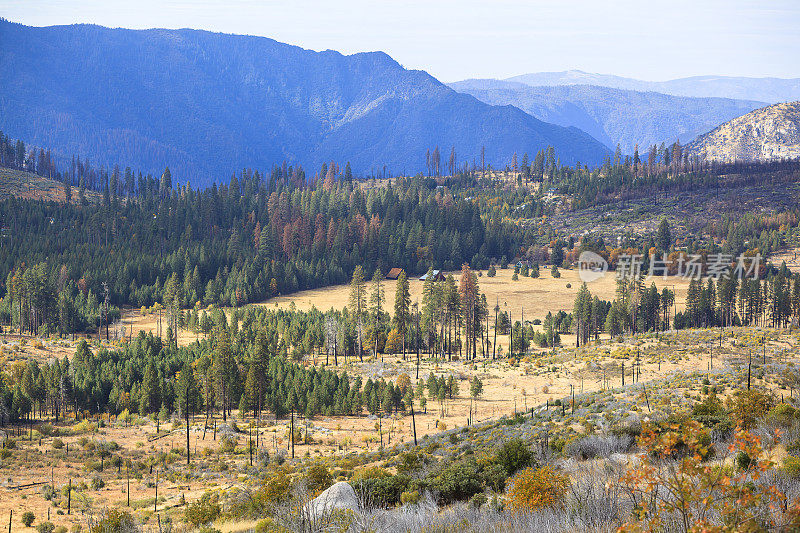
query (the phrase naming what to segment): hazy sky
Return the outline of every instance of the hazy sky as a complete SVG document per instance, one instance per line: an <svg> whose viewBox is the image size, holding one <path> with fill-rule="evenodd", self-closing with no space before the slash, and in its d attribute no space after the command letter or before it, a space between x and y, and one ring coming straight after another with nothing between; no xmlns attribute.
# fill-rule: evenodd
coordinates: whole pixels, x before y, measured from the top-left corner
<svg viewBox="0 0 800 533"><path fill-rule="evenodd" d="M341 0L337 1L209 0L85 0L0 0L0 15L13 21L38 26L82 22L129 28L194 28L231 33L259 35L317 50L334 49L346 53L379 50L387 52L406 67L424 69L445 82L471 77L504 77L531 72L575 69L655 80L703 74L755 76L800 77L800 0L670 0L666 1L598 0L435 0L421 1Z"/></svg>

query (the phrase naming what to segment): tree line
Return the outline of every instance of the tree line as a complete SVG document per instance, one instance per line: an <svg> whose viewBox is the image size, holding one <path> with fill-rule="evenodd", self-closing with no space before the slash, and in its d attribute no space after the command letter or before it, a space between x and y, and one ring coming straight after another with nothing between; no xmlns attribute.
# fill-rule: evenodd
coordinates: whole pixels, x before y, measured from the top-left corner
<svg viewBox="0 0 800 533"><path fill-rule="evenodd" d="M150 305L178 294L182 308L193 306L196 302L234 306L297 290L347 282L357 265L369 271L399 267L411 273L423 273L430 267L454 269L464 262L483 268L495 257L514 254L515 245L505 235L502 225L494 224L490 235L478 207L448 192L429 188L423 179L407 178L385 187L368 189L345 180L306 180L299 169L279 169L267 180L256 172L233 177L229 184L198 191L186 186L176 189L148 178L133 198L107 195L97 204L68 205L11 198L0 202L0 218L5 229L0 258L0 275L6 280L25 264L45 263L46 277L53 286L65 268L67 279L83 280L94 295L102 294L107 285L111 304ZM6 297L17 298L6 284L3 288Z"/></svg>

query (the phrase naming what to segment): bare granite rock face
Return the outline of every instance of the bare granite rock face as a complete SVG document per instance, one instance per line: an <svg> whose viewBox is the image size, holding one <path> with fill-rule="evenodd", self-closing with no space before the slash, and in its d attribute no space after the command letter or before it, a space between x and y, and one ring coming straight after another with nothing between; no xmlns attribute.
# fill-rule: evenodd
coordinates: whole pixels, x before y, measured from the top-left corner
<svg viewBox="0 0 800 533"><path fill-rule="evenodd" d="M786 159L800 158L800 102L781 103L755 110L721 125L691 142L686 148L690 155L697 155L708 161L725 162L765 162Z"/></svg>
<svg viewBox="0 0 800 533"><path fill-rule="evenodd" d="M360 507L354 490L350 484L346 482L337 482L307 504L304 510L310 520L317 520L327 515L336 510L347 510L358 511Z"/></svg>

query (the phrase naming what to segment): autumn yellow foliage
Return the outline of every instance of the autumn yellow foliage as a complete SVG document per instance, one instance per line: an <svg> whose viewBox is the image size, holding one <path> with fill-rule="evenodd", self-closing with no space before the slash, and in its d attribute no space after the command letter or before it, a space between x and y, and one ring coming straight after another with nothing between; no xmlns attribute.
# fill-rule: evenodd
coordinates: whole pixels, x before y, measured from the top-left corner
<svg viewBox="0 0 800 533"><path fill-rule="evenodd" d="M511 511L523 512L561 505L569 486L569 479L549 466L539 468L527 468L520 471L509 480L507 491L507 506Z"/></svg>
<svg viewBox="0 0 800 533"><path fill-rule="evenodd" d="M389 333L386 342L385 348L385 352L390 354L399 353L402 348L402 335L396 328L392 328Z"/></svg>

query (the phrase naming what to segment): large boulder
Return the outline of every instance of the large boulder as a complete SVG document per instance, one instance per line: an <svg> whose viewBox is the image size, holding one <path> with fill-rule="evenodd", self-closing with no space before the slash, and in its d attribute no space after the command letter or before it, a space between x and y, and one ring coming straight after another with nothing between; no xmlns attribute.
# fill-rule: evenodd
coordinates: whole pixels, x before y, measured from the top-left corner
<svg viewBox="0 0 800 533"><path fill-rule="evenodd" d="M338 482L333 485L324 491L317 497L306 504L304 511L311 519L318 518L325 516L336 510L347 510L358 511L360 507L358 501L355 491L349 483L345 482Z"/></svg>

